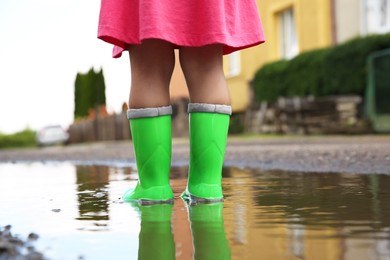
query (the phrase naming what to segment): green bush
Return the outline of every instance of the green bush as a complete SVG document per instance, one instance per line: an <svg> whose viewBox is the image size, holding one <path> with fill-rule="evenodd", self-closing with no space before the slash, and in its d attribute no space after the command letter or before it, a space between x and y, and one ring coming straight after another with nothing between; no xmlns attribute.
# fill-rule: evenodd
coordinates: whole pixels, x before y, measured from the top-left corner
<svg viewBox="0 0 390 260"><path fill-rule="evenodd" d="M305 96L309 95L320 96L326 95L325 84L325 77L324 70L325 65L324 61L331 49L321 49L305 52L291 60L288 64L288 84L286 96Z"/></svg>
<svg viewBox="0 0 390 260"><path fill-rule="evenodd" d="M266 101L271 103L275 101L281 96L321 96L343 94L355 94L363 97L367 80L367 58L372 52L388 48L390 48L390 34L376 35L356 38L342 44L332 47L305 52L288 61L284 60L274 62L265 65L258 70L255 75L253 84L255 97L255 102L259 102Z"/></svg>
<svg viewBox="0 0 390 260"><path fill-rule="evenodd" d="M385 49L390 48L390 34L386 34L384 35L373 35L362 38L361 37L353 39L342 44L334 47L325 60L325 86L327 87L327 91L331 94L357 94L363 97L367 83L367 58L373 52Z"/></svg>
<svg viewBox="0 0 390 260"><path fill-rule="evenodd" d="M254 90L254 97L256 102L266 101L273 102L277 100L280 95L284 95L288 86L287 80L282 76L287 74L288 68L288 61L283 60L268 64L262 67L255 75L253 84Z"/></svg>
<svg viewBox="0 0 390 260"><path fill-rule="evenodd" d="M28 129L12 134L8 134L8 135L0 133L0 149L6 148L27 147L32 147L36 146L36 133L29 129Z"/></svg>

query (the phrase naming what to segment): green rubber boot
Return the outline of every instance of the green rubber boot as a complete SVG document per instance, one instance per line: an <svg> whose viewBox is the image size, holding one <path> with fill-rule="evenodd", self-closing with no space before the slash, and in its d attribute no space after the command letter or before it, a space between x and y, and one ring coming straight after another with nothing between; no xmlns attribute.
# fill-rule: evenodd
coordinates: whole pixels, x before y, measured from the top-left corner
<svg viewBox="0 0 390 260"><path fill-rule="evenodd" d="M166 203L171 203L173 200L173 193L169 183L169 177L171 161L171 118L172 110L171 106L163 107L139 109L129 109L127 115L129 119L139 179L136 187L125 192L122 199L127 202L137 202L141 204Z"/></svg>
<svg viewBox="0 0 390 260"><path fill-rule="evenodd" d="M195 103L190 103L188 110L190 114L190 158L187 188L182 195L183 198L190 201L190 203L208 203L223 201L223 196L221 183L222 179L222 169L231 112L231 107L226 105L201 104Z"/></svg>
<svg viewBox="0 0 390 260"><path fill-rule="evenodd" d="M226 236L223 218L223 202L207 204L200 204L188 207L191 226L191 231L193 240L194 254L194 259L210 260L214 259L227 260L231 259L231 251Z"/></svg>
<svg viewBox="0 0 390 260"><path fill-rule="evenodd" d="M155 204L153 205L142 206L136 205L140 213L141 221L141 227L139 235L139 241L138 260L160 259L163 260L175 260L175 247L171 224L172 209L174 205L170 204Z"/></svg>

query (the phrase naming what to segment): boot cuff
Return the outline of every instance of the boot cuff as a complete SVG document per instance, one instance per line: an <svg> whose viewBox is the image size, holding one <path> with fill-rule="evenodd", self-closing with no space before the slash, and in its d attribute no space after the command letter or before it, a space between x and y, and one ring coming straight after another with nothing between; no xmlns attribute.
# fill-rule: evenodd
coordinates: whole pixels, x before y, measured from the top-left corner
<svg viewBox="0 0 390 260"><path fill-rule="evenodd" d="M165 107L148 108L132 109L128 109L127 112L127 118L130 119L139 118L154 117L166 115L171 115L172 113L172 107L170 106L163 106Z"/></svg>
<svg viewBox="0 0 390 260"><path fill-rule="evenodd" d="M231 106L227 105L214 104L196 103L192 103L188 104L188 113L197 112L215 113L231 115L232 114L232 110Z"/></svg>

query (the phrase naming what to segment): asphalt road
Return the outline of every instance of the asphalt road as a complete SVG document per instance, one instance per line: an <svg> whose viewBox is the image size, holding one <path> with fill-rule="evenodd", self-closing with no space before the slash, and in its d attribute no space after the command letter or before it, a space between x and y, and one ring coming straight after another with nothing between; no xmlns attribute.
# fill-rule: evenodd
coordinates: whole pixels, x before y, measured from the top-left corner
<svg viewBox="0 0 390 260"><path fill-rule="evenodd" d="M229 166L249 168L258 168L266 170L274 169L298 172L337 172L360 173L375 173L390 174L390 135L372 136L336 136L302 137L229 137L225 158L225 165ZM85 144L79 144L40 148L0 150L0 163L10 162L15 163L37 161L45 162L62 161L69 161L78 164L105 164L109 165L134 163L135 159L130 140ZM185 139L173 139L172 165L187 165L189 156L189 141Z"/></svg>

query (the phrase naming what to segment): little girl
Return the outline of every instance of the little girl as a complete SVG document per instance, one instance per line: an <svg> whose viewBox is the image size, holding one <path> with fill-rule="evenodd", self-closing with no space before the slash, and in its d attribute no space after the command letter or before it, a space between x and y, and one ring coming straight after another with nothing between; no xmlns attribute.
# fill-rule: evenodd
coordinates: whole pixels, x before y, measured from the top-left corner
<svg viewBox="0 0 390 260"><path fill-rule="evenodd" d="M228 88L223 71L222 56L238 50L250 47L264 42L264 36L255 0L102 0L98 32L98 38L114 45L113 57L120 57L123 51L128 50L130 55L131 81L128 116L131 130L139 178L137 186L124 194L123 199L127 201L137 201L141 203L164 203L172 201L173 193L169 183L169 176L171 160L171 119L172 109L170 105L169 86L175 63L174 49L178 49L180 64L184 74L190 97L188 109L190 121L190 151L189 174L187 187L182 196L186 199L197 202L214 202L223 200L221 184L223 161L231 111Z"/></svg>

